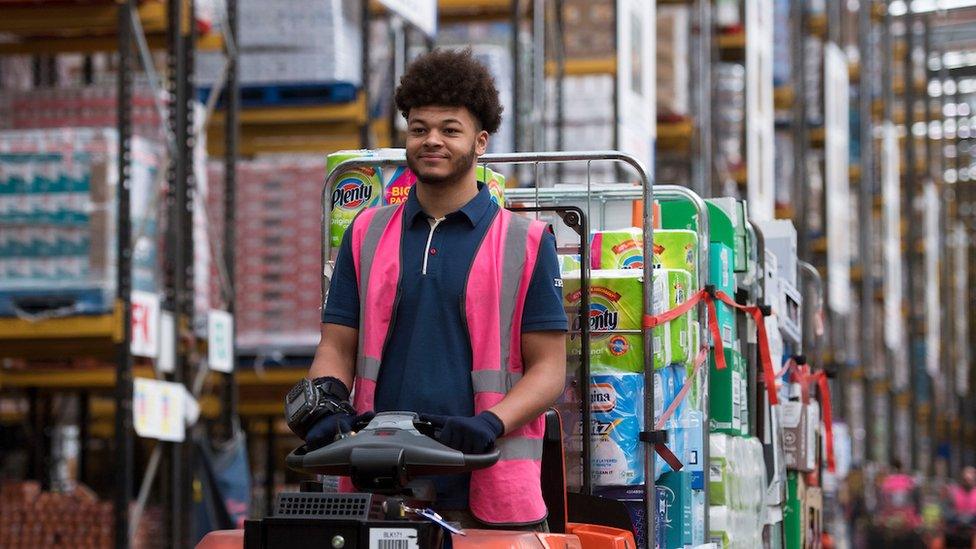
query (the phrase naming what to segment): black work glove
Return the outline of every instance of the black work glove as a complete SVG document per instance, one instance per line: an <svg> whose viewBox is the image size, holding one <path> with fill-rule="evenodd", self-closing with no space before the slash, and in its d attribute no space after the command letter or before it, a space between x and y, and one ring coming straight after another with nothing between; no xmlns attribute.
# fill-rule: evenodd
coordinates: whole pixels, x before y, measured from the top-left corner
<svg viewBox="0 0 976 549"><path fill-rule="evenodd" d="M451 416L423 414L419 418L430 423L441 431L437 438L442 444L465 453L478 454L485 453L492 449L497 438L503 434L504 426L501 420L493 413L487 410L473 417Z"/></svg>
<svg viewBox="0 0 976 549"><path fill-rule="evenodd" d="M334 442L337 437L352 431L354 426L363 422L367 423L375 416L375 412L370 411L355 416L349 413L339 412L322 417L311 427L306 435L306 447L308 451L315 450Z"/></svg>

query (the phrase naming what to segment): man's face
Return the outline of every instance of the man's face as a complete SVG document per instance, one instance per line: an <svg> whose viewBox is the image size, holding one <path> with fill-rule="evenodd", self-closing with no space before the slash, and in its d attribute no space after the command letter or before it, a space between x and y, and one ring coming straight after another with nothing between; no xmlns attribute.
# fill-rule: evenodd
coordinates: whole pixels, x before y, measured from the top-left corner
<svg viewBox="0 0 976 549"><path fill-rule="evenodd" d="M968 487L972 487L976 486L976 468L970 467L965 467L962 472L963 482Z"/></svg>
<svg viewBox="0 0 976 549"><path fill-rule="evenodd" d="M473 169L478 156L484 154L487 146L488 136L487 132L479 129L476 119L465 107L424 106L410 109L408 120L408 127L406 143L406 155L408 165L422 183L433 185L454 185Z"/></svg>

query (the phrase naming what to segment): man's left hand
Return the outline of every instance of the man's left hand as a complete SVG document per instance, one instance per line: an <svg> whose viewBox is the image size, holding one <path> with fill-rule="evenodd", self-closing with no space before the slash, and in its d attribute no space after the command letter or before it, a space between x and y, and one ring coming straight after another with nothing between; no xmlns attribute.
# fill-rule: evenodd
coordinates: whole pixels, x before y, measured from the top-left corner
<svg viewBox="0 0 976 549"><path fill-rule="evenodd" d="M476 454L486 453L493 448L496 439L504 433L504 424L495 414L489 411L485 411L473 417L451 416L423 414L419 418L430 423L437 429L441 429L437 439L443 444L465 453Z"/></svg>

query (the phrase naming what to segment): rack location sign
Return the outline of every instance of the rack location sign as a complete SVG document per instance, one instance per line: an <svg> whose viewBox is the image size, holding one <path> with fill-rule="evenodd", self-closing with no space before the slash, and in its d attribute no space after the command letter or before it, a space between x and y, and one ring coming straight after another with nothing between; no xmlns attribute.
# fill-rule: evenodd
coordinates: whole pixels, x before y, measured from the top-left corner
<svg viewBox="0 0 976 549"><path fill-rule="evenodd" d="M186 400L187 394L183 384L143 378L135 378L133 388L133 425L136 432L141 437L174 442L182 442L185 437Z"/></svg>
<svg viewBox="0 0 976 549"><path fill-rule="evenodd" d="M131 335L130 348L132 355L151 358L157 358L159 350L160 300L157 294L143 291L131 291Z"/></svg>
<svg viewBox="0 0 976 549"><path fill-rule="evenodd" d="M211 310L208 315L208 365L211 370L228 373L233 372L233 318L231 314L225 311Z"/></svg>

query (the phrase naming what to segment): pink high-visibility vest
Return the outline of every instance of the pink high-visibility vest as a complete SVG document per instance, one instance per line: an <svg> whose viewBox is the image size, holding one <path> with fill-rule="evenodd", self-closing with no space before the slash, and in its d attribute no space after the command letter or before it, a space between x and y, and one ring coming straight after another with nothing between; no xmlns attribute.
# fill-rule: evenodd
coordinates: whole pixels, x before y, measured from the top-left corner
<svg viewBox="0 0 976 549"><path fill-rule="evenodd" d="M499 208L472 261L461 304L472 349L472 376L475 414L487 410L498 403L522 376L521 322L527 291L538 256L545 224ZM353 224L352 250L360 297L360 328L353 403L358 412L373 410L375 391L385 345L389 338L399 294L401 236L403 229L403 204L364 210ZM479 520L494 524L522 524L538 522L547 516L540 483L542 449L545 424L542 415L495 441L501 455L497 465L472 472L469 495L470 510Z"/></svg>
<svg viewBox="0 0 976 549"><path fill-rule="evenodd" d="M967 517L971 517L976 516L976 488L966 489L960 486L952 486L950 489L954 504L957 514Z"/></svg>

